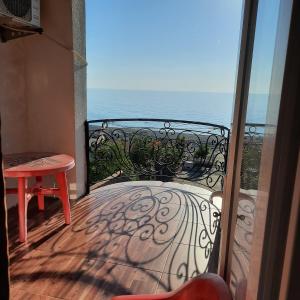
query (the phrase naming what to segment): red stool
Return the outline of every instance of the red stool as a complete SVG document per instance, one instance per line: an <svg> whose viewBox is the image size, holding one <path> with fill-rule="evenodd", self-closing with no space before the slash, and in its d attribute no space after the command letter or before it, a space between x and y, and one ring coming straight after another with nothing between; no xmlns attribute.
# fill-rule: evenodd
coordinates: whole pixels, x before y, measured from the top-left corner
<svg viewBox="0 0 300 300"><path fill-rule="evenodd" d="M27 239L27 207L30 200L34 195L38 195L38 206L40 210L44 210L44 196L54 195L60 198L63 206L65 221L66 224L70 224L71 220L68 187L66 172L75 166L74 159L70 156L64 154L36 153L22 153L20 154L4 155L4 177L9 178L18 178L18 189L10 188L6 189L6 194L18 194L19 235L19 240L24 243ZM42 176L52 175L55 176L58 187L56 188L44 188L42 185ZM37 183L32 187L28 187L28 177L35 177Z"/></svg>

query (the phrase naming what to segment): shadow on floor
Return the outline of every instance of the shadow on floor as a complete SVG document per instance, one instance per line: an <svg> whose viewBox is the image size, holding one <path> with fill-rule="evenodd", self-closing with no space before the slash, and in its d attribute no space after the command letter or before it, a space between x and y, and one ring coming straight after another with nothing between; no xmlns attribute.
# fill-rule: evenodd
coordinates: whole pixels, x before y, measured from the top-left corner
<svg viewBox="0 0 300 300"><path fill-rule="evenodd" d="M207 271L216 272L219 242L219 224L220 218L219 209L209 201L209 193L187 185L146 182L137 184L132 182L107 186L94 190L91 194L77 202L72 209L72 225L66 227L63 223L63 218L58 201L50 204L45 213L37 212L34 206L28 217L31 223L28 236L29 242L26 246L16 243L16 229L15 222L10 235L13 242L11 246L11 279L13 289L28 291L35 294L67 299L88 299L95 296L97 300L114 295L136 293L152 293L173 290L189 279Z"/></svg>

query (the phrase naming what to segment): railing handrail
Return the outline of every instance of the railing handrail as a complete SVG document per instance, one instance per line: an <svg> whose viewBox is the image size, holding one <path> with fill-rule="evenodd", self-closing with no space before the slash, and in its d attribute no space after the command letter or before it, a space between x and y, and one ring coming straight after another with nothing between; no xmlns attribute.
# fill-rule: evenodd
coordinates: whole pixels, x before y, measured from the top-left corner
<svg viewBox="0 0 300 300"><path fill-rule="evenodd" d="M105 119L89 120L85 121L89 124L104 122L108 122L106 123L113 122L130 122L134 121L136 122L140 121L145 122L162 122L181 123L199 125L209 126L226 130L230 132L229 128L225 126L217 124L205 122L201 122L184 120L167 119L149 118L117 118L115 119Z"/></svg>
<svg viewBox="0 0 300 300"><path fill-rule="evenodd" d="M157 122L166 122L183 123L199 125L208 125L214 127L222 128L227 130L231 130L229 128L223 125L221 125L213 123L205 122L193 121L185 120L169 119L149 118L112 118L108 119L104 119L86 120L87 123L90 124L102 122L120 122L125 121L123 122L137 121L152 122L150 121ZM252 126L261 127L272 126L271 124L261 123L252 123L248 122L244 124L246 125L244 126Z"/></svg>
<svg viewBox="0 0 300 300"><path fill-rule="evenodd" d="M264 127L268 125L269 124L259 123L245 123L245 126L262 127Z"/></svg>

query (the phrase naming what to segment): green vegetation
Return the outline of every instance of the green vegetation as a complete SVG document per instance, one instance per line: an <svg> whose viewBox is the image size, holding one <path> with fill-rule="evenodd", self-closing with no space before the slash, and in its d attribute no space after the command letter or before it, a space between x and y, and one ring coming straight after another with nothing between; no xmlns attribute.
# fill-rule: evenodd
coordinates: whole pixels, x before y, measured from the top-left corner
<svg viewBox="0 0 300 300"><path fill-rule="evenodd" d="M207 145L202 145L195 151L194 158L195 159L205 159L209 153L209 151Z"/></svg>
<svg viewBox="0 0 300 300"><path fill-rule="evenodd" d="M100 142L97 148L94 147L90 153L90 164L89 179L91 184L98 182L111 176L117 172L122 170L122 175L131 180L137 180L154 179L158 176L165 176L172 177L181 165L184 152L185 142L185 138L179 138L170 140L158 139L154 140L146 136L147 137L135 137L131 142L129 148L126 148L126 144L120 140L116 142L112 140L104 140Z"/></svg>
<svg viewBox="0 0 300 300"><path fill-rule="evenodd" d="M241 171L241 188L244 189L250 189L257 190L258 188L258 182L260 167L261 151L262 145L259 143L248 143L244 145L242 162Z"/></svg>
<svg viewBox="0 0 300 300"><path fill-rule="evenodd" d="M112 141L104 141L106 142L101 142L99 146L91 151L90 152L89 179L90 184L93 184L115 174L116 172L120 171L120 166L122 161L128 161L124 149L124 143L120 141L115 143ZM130 169L130 166L127 167Z"/></svg>

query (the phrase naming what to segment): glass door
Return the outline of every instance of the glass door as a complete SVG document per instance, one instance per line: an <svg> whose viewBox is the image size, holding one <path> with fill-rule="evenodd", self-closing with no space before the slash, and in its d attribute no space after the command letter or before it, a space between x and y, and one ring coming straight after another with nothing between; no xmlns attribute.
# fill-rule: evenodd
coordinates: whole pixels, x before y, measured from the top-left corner
<svg viewBox="0 0 300 300"><path fill-rule="evenodd" d="M236 106L240 105L239 112L235 112L233 124L237 127L232 129L235 135L231 140L231 144L234 140L238 145L231 145L231 150L235 148L236 153L235 160L229 161L229 176L225 190L224 202L231 203L229 207L227 236L229 238L227 251L225 266L226 277L235 299L256 299L257 295L265 228L265 222L268 205L274 150L278 116L280 109L281 93L292 6L292 1L286 0L260 0L252 13L256 15L248 22L255 22L255 29L251 28L254 35L253 44L253 51L241 62L248 71L248 78L246 69L244 78L239 78L242 82L241 94L237 96L236 101L241 101ZM247 40L251 42L251 30L248 30ZM245 1L246 8L249 2ZM237 94L239 87L239 82L237 88ZM243 48L240 55L243 55Z"/></svg>

